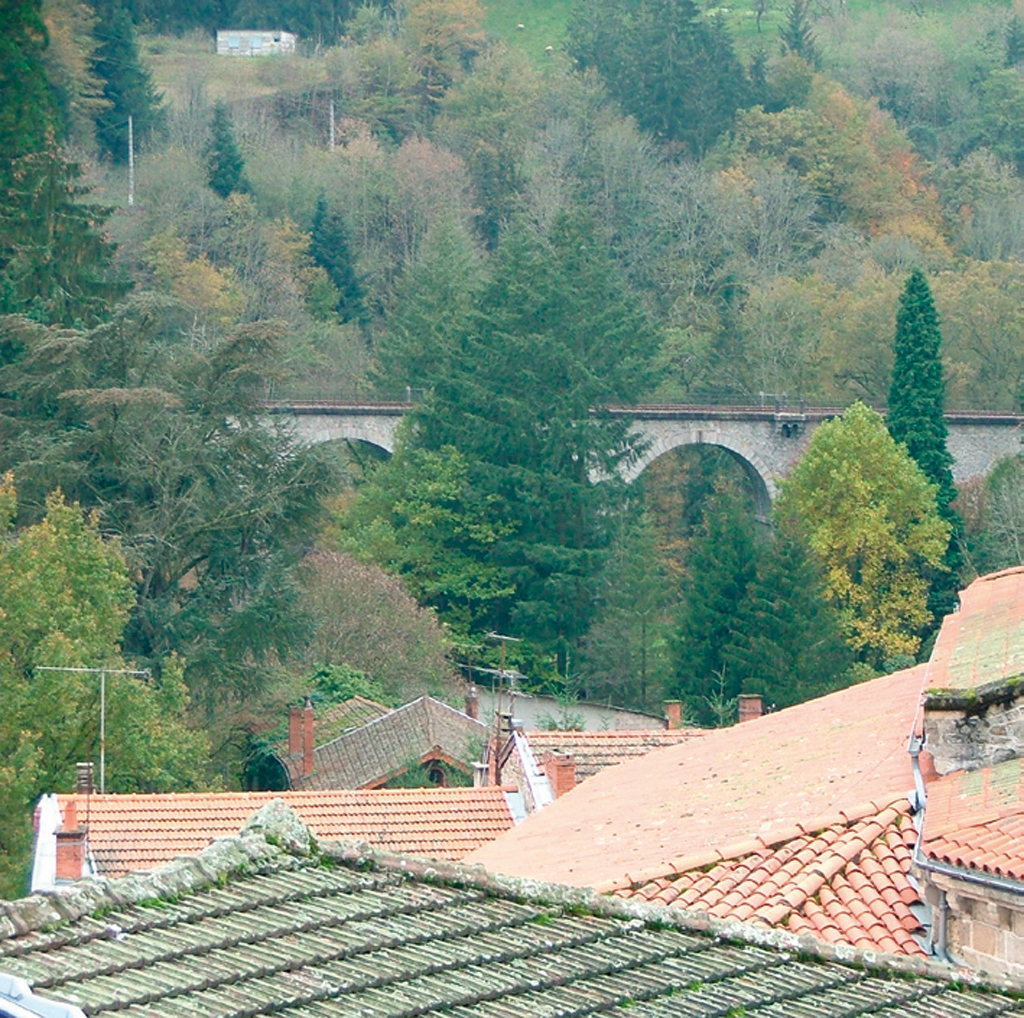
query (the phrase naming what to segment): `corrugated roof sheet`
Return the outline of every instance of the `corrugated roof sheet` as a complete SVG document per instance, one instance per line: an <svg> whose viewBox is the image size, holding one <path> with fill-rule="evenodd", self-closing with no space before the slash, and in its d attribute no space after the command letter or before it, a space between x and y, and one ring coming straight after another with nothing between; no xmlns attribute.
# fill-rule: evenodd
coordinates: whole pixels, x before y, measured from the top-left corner
<svg viewBox="0 0 1024 1018"><path fill-rule="evenodd" d="M318 838L328 840L360 840L391 851L455 861L514 825L503 789L492 787L359 790L327 790L311 792L255 792L58 796L62 812L70 799L76 800L79 823L88 825L88 842L100 874L113 877L135 870L148 870L182 855L195 855L215 838L236 833L254 812L277 797L288 803Z"/></svg>
<svg viewBox="0 0 1024 1018"><path fill-rule="evenodd" d="M269 840L253 834L220 840L194 861L182 861L148 878L131 877L106 885L84 882L58 894L6 905L0 918L0 970L25 979L38 995L78 1004L91 1016L116 1012L126 1018L256 1018L270 1014L296 1018L410 1018L415 1015L455 1018L546 1018L607 1014L627 1017L851 1018L871 1014L905 1018L1024 1014L1024 1002L1004 993L950 980L958 972L916 959L880 959L846 949L845 964L829 945L736 924L696 925L678 910L639 906L550 886L507 883L476 870L345 850L326 858L289 856L268 823Z"/></svg>

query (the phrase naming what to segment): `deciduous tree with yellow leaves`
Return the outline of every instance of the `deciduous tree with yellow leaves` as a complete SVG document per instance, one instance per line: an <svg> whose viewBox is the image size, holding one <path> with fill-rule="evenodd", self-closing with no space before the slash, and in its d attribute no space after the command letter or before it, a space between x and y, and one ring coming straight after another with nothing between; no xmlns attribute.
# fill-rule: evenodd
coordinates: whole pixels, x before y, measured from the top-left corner
<svg viewBox="0 0 1024 1018"><path fill-rule="evenodd" d="M949 539L949 526L938 513L935 488L904 449L892 439L880 414L857 402L843 416L824 423L814 433L809 448L783 486L776 510L780 518L799 527L824 570L826 594L838 610L844 635L859 658L877 668L901 655L916 655L923 630L929 623L928 594L931 577L940 569Z"/></svg>

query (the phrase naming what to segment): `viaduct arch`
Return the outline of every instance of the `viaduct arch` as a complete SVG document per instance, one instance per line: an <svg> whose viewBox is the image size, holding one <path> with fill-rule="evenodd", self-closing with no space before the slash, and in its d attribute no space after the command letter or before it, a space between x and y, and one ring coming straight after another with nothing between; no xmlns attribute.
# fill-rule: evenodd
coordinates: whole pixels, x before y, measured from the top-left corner
<svg viewBox="0 0 1024 1018"><path fill-rule="evenodd" d="M605 412L632 419L634 430L646 440L645 452L623 471L626 481L635 480L652 461L675 448L688 445L713 445L725 449L739 461L752 484L757 516L767 521L779 484L806 450L812 433L822 422L843 413L841 408L784 408L669 405L609 406ZM265 404L269 413L286 416L296 438L311 444L340 440L361 440L393 453L400 419L412 408L410 403L276 402ZM953 480L961 482L986 475L1000 458L1020 453L1024 439L1024 415L979 412L947 414L948 448L954 459Z"/></svg>

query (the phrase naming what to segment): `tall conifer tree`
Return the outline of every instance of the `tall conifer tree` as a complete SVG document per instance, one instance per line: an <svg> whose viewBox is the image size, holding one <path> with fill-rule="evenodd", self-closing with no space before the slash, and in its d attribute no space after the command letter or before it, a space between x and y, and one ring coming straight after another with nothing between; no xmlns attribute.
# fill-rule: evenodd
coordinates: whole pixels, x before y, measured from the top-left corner
<svg viewBox="0 0 1024 1018"><path fill-rule="evenodd" d="M348 233L342 215L329 207L325 196L321 194L317 199L311 229L310 255L325 271L339 293L335 310L343 322L362 318L365 314L362 289L355 271Z"/></svg>
<svg viewBox="0 0 1024 1018"><path fill-rule="evenodd" d="M496 271L473 316L455 318L438 360L422 359L428 396L414 414L415 443L434 452L453 445L467 458L469 482L510 525L512 533L483 551L513 592L487 627L530 636L548 666L556 654L559 675L593 618L595 583L617 526L624 486L615 468L636 451L627 419L590 413L595 406L636 401L649 387L656 337L637 302L625 288L592 219L584 212L561 213L544 237L522 222L507 231L499 249Z"/></svg>
<svg viewBox="0 0 1024 1018"><path fill-rule="evenodd" d="M244 159L234 137L231 114L224 102L219 102L215 105L210 127L210 135L204 148L203 154L210 188L222 198L226 198L233 192L247 190L247 184L244 177Z"/></svg>
<svg viewBox="0 0 1024 1018"><path fill-rule="evenodd" d="M149 73L142 64L131 16L120 0L100 0L94 4L97 15L96 37L99 44L96 53L95 73L103 82L103 98L109 103L96 118L96 133L101 152L115 162L127 162L129 135L128 121L131 116L135 146L162 125L163 119L159 96Z"/></svg>
<svg viewBox="0 0 1024 1018"><path fill-rule="evenodd" d="M944 416L945 390L940 353L941 336L938 316L927 280L920 269L914 269L908 278L898 304L895 337L895 361L889 399L887 428L894 439L905 444L911 456L931 482L938 486L937 501L940 514L951 526L952 535L945 559L949 573L937 577L932 587L931 608L940 616L954 608L957 582L956 571L960 563L957 536L962 521L951 505L957 494L951 471L953 459L947 448L948 432Z"/></svg>
<svg viewBox="0 0 1024 1018"><path fill-rule="evenodd" d="M842 686L853 657L841 634L837 616L827 599L821 568L810 553L801 535L783 521L777 523L773 539L759 558L755 575L736 614L735 631L722 653L743 692L761 693L769 704L782 708L830 692Z"/></svg>
<svg viewBox="0 0 1024 1018"><path fill-rule="evenodd" d="M704 724L720 724L727 720L721 713L725 704L733 702L742 689L743 673L728 656L727 650L733 642L749 585L754 578L759 553L752 518L736 493L727 487L715 493L706 506L701 530L694 541L686 563L689 579L684 588L675 649L677 676L670 692L685 700L692 716Z"/></svg>
<svg viewBox="0 0 1024 1018"><path fill-rule="evenodd" d="M583 68L594 67L604 79L610 92L641 126L695 156L703 154L732 123L736 110L748 104L750 86L722 20L707 22L693 0L575 0L569 26L569 52Z"/></svg>

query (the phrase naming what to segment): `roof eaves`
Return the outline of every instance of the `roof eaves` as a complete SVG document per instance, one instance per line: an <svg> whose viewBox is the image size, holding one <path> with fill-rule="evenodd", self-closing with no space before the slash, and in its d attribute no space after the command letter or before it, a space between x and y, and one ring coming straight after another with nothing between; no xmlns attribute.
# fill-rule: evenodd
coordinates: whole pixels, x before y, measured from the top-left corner
<svg viewBox="0 0 1024 1018"><path fill-rule="evenodd" d="M926 708L933 710L951 710L980 711L994 704L1007 704L1024 695L1024 673L1017 673L982 685L965 688L937 687L925 689L924 700Z"/></svg>
<svg viewBox="0 0 1024 1018"><path fill-rule="evenodd" d="M0 902L0 941L115 908L151 900L169 899L217 883L235 873L250 872L272 861L308 855L316 846L312 836L295 814L281 799L268 804L247 822L240 835L216 839L196 856L179 858L146 874L135 873L116 878L89 877L47 892L36 893L13 902Z"/></svg>
<svg viewBox="0 0 1024 1018"><path fill-rule="evenodd" d="M745 839L728 845L682 856L596 885L596 890L604 894L622 890L635 889L647 883L664 878L672 878L684 873L740 858L762 849L778 849L787 843L803 836L815 834L837 825L846 826L879 814L898 803L909 801L906 793L898 793L840 811L833 815L817 817L810 821L796 824L793 828L775 830L758 837Z"/></svg>

